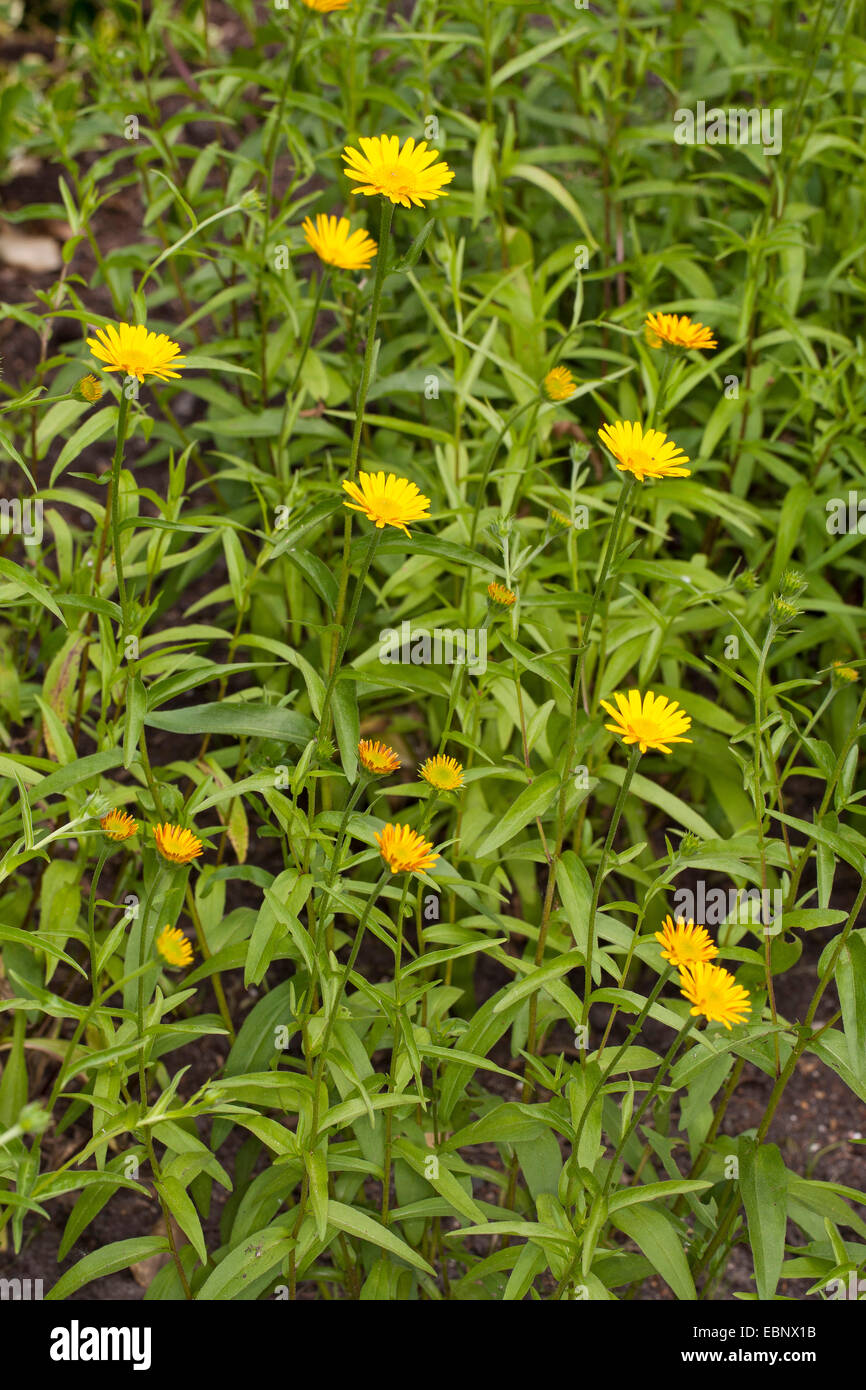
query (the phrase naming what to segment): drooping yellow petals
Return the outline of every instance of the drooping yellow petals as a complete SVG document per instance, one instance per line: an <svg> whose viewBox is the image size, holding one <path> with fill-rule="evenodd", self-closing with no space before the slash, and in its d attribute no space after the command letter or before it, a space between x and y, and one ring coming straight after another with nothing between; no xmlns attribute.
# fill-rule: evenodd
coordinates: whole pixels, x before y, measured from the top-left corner
<svg viewBox="0 0 866 1390"><path fill-rule="evenodd" d="M682 918L677 918L676 925L668 914L662 926L662 931L654 933L655 939L662 945L661 956L677 967L688 966L697 962L707 962L718 955L718 950L704 926L696 926L691 919L687 922Z"/></svg>
<svg viewBox="0 0 866 1390"><path fill-rule="evenodd" d="M310 218L306 218L302 225L306 241L324 263L346 270L366 269L377 252L377 243L362 229L350 230L349 219L318 214L314 225Z"/></svg>
<svg viewBox="0 0 866 1390"><path fill-rule="evenodd" d="M716 347L717 343L710 329L698 322L694 322L687 316L680 316L656 312L648 316L644 324L648 343L655 349L665 343L676 348L709 350Z"/></svg>
<svg viewBox="0 0 866 1390"><path fill-rule="evenodd" d="M190 965L193 959L193 951L190 943L183 933L179 928L166 925L157 939L156 944L157 950L168 965L178 968Z"/></svg>
<svg viewBox="0 0 866 1390"><path fill-rule="evenodd" d="M543 389L549 400L556 402L561 402L570 398L575 392L577 383L569 370L561 365L551 369L543 379Z"/></svg>
<svg viewBox="0 0 866 1390"><path fill-rule="evenodd" d="M513 606L516 600L516 594L511 590L497 581L493 581L488 585L487 590L488 596L491 602L499 606L507 608Z"/></svg>
<svg viewBox="0 0 866 1390"><path fill-rule="evenodd" d="M721 967L701 960L680 970L679 984L682 994L693 1006L689 1012L694 1016L702 1015L710 1021L722 1022L728 1030L748 1016L751 1011L750 997L747 991L736 983L734 976Z"/></svg>

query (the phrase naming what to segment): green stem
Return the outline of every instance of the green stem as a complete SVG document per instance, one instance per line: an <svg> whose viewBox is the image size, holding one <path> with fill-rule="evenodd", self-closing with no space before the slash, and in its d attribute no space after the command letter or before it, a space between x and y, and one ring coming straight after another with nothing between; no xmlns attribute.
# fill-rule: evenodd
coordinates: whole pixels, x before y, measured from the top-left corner
<svg viewBox="0 0 866 1390"><path fill-rule="evenodd" d="M596 934L596 916L607 862L630 788L641 754L639 746L633 744L628 764L616 801L594 881L588 926L588 934L584 976L584 996L582 1012L582 1023L586 1024L588 1019L592 986L592 966Z"/></svg>
<svg viewBox="0 0 866 1390"><path fill-rule="evenodd" d="M120 636L125 636L127 629L127 611L120 532L120 480L128 421L130 404L122 385L118 410L116 444L112 467L111 488L111 515L112 539L119 600L121 611L121 621Z"/></svg>

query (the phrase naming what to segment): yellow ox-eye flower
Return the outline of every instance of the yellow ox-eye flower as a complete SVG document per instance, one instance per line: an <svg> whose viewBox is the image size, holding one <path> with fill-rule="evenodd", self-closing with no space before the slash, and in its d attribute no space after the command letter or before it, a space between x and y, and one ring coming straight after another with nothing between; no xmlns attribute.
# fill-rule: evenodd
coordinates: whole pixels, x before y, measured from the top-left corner
<svg viewBox="0 0 866 1390"><path fill-rule="evenodd" d="M411 872L423 872L431 868L438 858L431 844L413 829L404 825L387 824L381 833L376 832L375 836L382 857L392 873Z"/></svg>
<svg viewBox="0 0 866 1390"><path fill-rule="evenodd" d="M679 979L679 986L683 996L693 1005L689 1012L694 1016L702 1015L710 1021L721 1022L730 1031L732 1024L738 1024L750 1014L751 1006L749 994L744 988L738 985L733 975L723 968L705 961L699 961L682 968Z"/></svg>
<svg viewBox="0 0 866 1390"><path fill-rule="evenodd" d="M717 343L710 329L698 322L694 322L687 316L680 316L656 312L648 316L644 325L648 343L655 349L665 343L675 348L708 350L716 347Z"/></svg>
<svg viewBox="0 0 866 1390"><path fill-rule="evenodd" d="M306 218L302 225L306 241L324 263L343 269L350 270L366 269L377 252L377 243L361 228L351 233L349 219L318 214L314 225L310 218Z"/></svg>
<svg viewBox="0 0 866 1390"><path fill-rule="evenodd" d="M513 606L516 600L516 594L505 586L495 580L489 584L487 588L488 597L493 604L507 608Z"/></svg>
<svg viewBox="0 0 866 1390"><path fill-rule="evenodd" d="M111 841L122 842L135 835L138 829L138 823L131 815L118 809L114 809L100 820L100 825L103 832Z"/></svg>
<svg viewBox="0 0 866 1390"><path fill-rule="evenodd" d="M696 925L690 918L687 923L683 918L677 918L676 925L669 914L662 925L662 931L654 933L655 939L662 945L661 956L678 968L701 962L709 961L718 955L718 950L704 926Z"/></svg>
<svg viewBox="0 0 866 1390"><path fill-rule="evenodd" d="M155 826L154 833L157 848L163 857L173 863L185 865L202 854L203 842L187 829L168 823Z"/></svg>
<svg viewBox="0 0 866 1390"><path fill-rule="evenodd" d="M691 719L677 703L648 691L643 698L637 690L630 690L627 696L617 692L614 696L618 709L602 699L601 705L615 722L604 725L606 729L620 736L626 745L638 744L642 755L648 750L670 753L672 744L693 742L681 736L691 728Z"/></svg>
<svg viewBox="0 0 866 1390"><path fill-rule="evenodd" d="M193 951L190 943L181 930L166 924L156 941L157 950L162 957L170 966L178 968L189 965L193 959Z"/></svg>
<svg viewBox="0 0 866 1390"><path fill-rule="evenodd" d="M452 791L460 789L464 784L463 770L462 766L455 758L440 754L426 760L420 769L420 776L438 791Z"/></svg>
<svg viewBox="0 0 866 1390"><path fill-rule="evenodd" d="M74 390L81 398L89 403L94 403L103 397L103 387L100 381L92 374L88 374L79 380Z"/></svg>
<svg viewBox="0 0 866 1390"><path fill-rule="evenodd" d="M382 472L372 474L361 471L358 484L344 479L342 486L354 501L343 501L346 507L361 512L380 529L390 525L402 530L411 537L408 524L427 518L431 501L422 494L414 483L393 474L386 475Z"/></svg>
<svg viewBox="0 0 866 1390"><path fill-rule="evenodd" d="M358 754L361 762L365 769L376 775L382 775L398 770L401 765L401 760L391 748L378 741L366 740L360 740L358 747Z"/></svg>
<svg viewBox="0 0 866 1390"><path fill-rule="evenodd" d="M831 678L840 685L850 683L857 682L859 678L857 670L847 665L840 660L834 660L832 664Z"/></svg>
<svg viewBox="0 0 866 1390"><path fill-rule="evenodd" d="M342 10L348 7L352 0L302 0L308 9L324 14Z"/></svg>
<svg viewBox="0 0 866 1390"><path fill-rule="evenodd" d="M180 372L173 369L185 365L178 355L181 351L179 345L163 334L158 335L141 325L132 326L121 322L117 328L112 325L96 330L96 337L86 340L94 356L102 362L106 371L120 371L143 382L146 376L151 375L163 380L180 377Z"/></svg>
<svg viewBox="0 0 866 1390"><path fill-rule="evenodd" d="M683 466L690 461L683 451L661 431L650 429L645 433L640 422L626 422L618 421L612 425L605 424L599 431L599 437L615 458L618 470L631 472L639 482L644 482L647 478L655 479L690 476L691 470Z"/></svg>
<svg viewBox="0 0 866 1390"><path fill-rule="evenodd" d="M566 400L573 395L576 389L576 382L571 373L566 367L558 366L551 369L545 376L543 382L543 390L550 401L561 402Z"/></svg>
<svg viewBox="0 0 866 1390"><path fill-rule="evenodd" d="M361 152L347 145L342 156L346 163L345 175L359 186L354 190L367 196L380 195L388 198L391 202L408 208L413 205L423 208L424 204L448 193L443 186L456 176L445 162L436 163L438 151L428 149L426 141L417 145L411 136L401 147L398 136L383 135L378 137L360 137Z"/></svg>

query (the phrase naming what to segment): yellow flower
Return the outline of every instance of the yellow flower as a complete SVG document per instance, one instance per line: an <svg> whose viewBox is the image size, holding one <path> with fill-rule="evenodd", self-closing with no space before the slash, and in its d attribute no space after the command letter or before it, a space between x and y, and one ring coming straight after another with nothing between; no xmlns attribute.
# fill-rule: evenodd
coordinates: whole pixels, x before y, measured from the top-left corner
<svg viewBox="0 0 866 1390"><path fill-rule="evenodd" d="M117 328L111 325L104 329L96 329L96 337L85 340L95 356L105 364L105 370L122 372L143 382L148 374L163 380L179 377L181 373L172 369L185 365L178 355L182 349L165 335L151 332L141 325L133 326L121 322Z"/></svg>
<svg viewBox="0 0 866 1390"><path fill-rule="evenodd" d="M369 771L377 775L383 775L397 770L401 765L401 760L391 748L378 741L360 740L358 747L358 754L363 766Z"/></svg>
<svg viewBox="0 0 866 1390"><path fill-rule="evenodd" d="M448 193L442 187L456 176L445 162L434 163L438 158L438 151L428 149L425 141L416 146L413 137L408 138L401 150L398 136L383 135L379 137L360 137L361 153L350 146L345 147L343 157L346 162L345 175L359 185L355 191L368 196L379 194L408 209L412 204L423 208L424 204Z"/></svg>
<svg viewBox="0 0 866 1390"><path fill-rule="evenodd" d="M728 1030L748 1016L751 1010L749 993L736 983L735 977L723 968L704 961L697 961L691 965L682 968L679 979L679 986L683 995L693 1006L689 1012L694 1016L702 1015L710 1021L722 1022Z"/></svg>
<svg viewBox="0 0 866 1390"><path fill-rule="evenodd" d="M834 660L832 664L831 678L837 683L841 685L847 683L856 682L859 678L857 670L847 665L840 660Z"/></svg>
<svg viewBox="0 0 866 1390"><path fill-rule="evenodd" d="M90 374L79 380L75 389L77 393L81 398L90 403L94 403L102 397L103 393L103 389L102 385L94 375Z"/></svg>
<svg viewBox="0 0 866 1390"><path fill-rule="evenodd" d="M168 964L174 967L181 967L189 965L193 959L193 951L190 943L183 933L179 928L166 925L157 939L156 946L159 953Z"/></svg>
<svg viewBox="0 0 866 1390"><path fill-rule="evenodd" d="M324 14L346 9L351 0L303 0L303 3L310 9Z"/></svg>
<svg viewBox="0 0 866 1390"><path fill-rule="evenodd" d="M599 437L618 461L617 468L621 471L629 471L642 483L646 478L655 479L667 477L688 477L691 471L682 466L690 461L682 451L660 431L651 428L644 434L642 426L639 422L626 422L618 421L612 425L605 424L599 431Z"/></svg>
<svg viewBox="0 0 866 1390"><path fill-rule="evenodd" d="M691 743L692 740L680 737L691 728L691 719L677 703L648 691L643 698L637 690L630 690L627 697L620 693L614 695L618 710L605 701L600 701L601 705L614 720L614 724L606 724L605 728L621 737L626 745L638 744L643 755L648 749L665 753L671 752L669 745L676 743Z"/></svg>
<svg viewBox="0 0 866 1390"><path fill-rule="evenodd" d="M487 588L488 596L491 602L506 608L513 606L516 600L516 596L514 592L498 582L494 581L489 584Z"/></svg>
<svg viewBox="0 0 866 1390"><path fill-rule="evenodd" d="M430 506L430 500L422 495L415 484L393 474L371 474L361 471L359 475L360 485L344 479L342 486L355 501L343 501L346 507L361 512L381 530L388 524L400 529L409 537L408 523L425 519Z"/></svg>
<svg viewBox="0 0 866 1390"><path fill-rule="evenodd" d="M101 819L100 824L103 831L108 838L116 842L122 842L135 835L138 829L138 823L131 815L118 809L114 809Z"/></svg>
<svg viewBox="0 0 866 1390"><path fill-rule="evenodd" d="M698 322L693 322L686 316L671 315L657 312L648 316L644 324L648 343L656 349L664 342L676 348L709 350L716 347L717 343L710 329Z"/></svg>
<svg viewBox="0 0 866 1390"><path fill-rule="evenodd" d="M718 950L704 927L695 925L691 919L687 922L682 918L677 918L676 926L669 914L665 919L661 931L654 934L656 939L662 946L661 954L663 958L678 967L686 967L696 962L707 962L718 955Z"/></svg>
<svg viewBox="0 0 866 1390"><path fill-rule="evenodd" d="M551 369L543 379L543 389L549 400L556 402L562 402L572 396L576 389L576 382L571 373L566 367L558 366Z"/></svg>
<svg viewBox="0 0 866 1390"><path fill-rule="evenodd" d="M433 866L439 856L433 850L433 845L411 828L405 825L387 824L381 833L375 832L375 838L380 848L381 856L393 873L408 872L424 872Z"/></svg>
<svg viewBox="0 0 866 1390"><path fill-rule="evenodd" d="M310 218L306 218L302 225L306 241L324 263L348 270L366 269L377 252L377 244L362 228L350 233L349 219L318 214L315 227Z"/></svg>
<svg viewBox="0 0 866 1390"><path fill-rule="evenodd" d="M464 785L463 770L462 766L455 758L440 754L426 760L420 769L420 776L433 787L441 791L451 791L460 789Z"/></svg>
<svg viewBox="0 0 866 1390"><path fill-rule="evenodd" d="M203 852L203 842L187 829L167 823L155 826L154 834L158 850L163 857L176 864L185 864L196 858Z"/></svg>

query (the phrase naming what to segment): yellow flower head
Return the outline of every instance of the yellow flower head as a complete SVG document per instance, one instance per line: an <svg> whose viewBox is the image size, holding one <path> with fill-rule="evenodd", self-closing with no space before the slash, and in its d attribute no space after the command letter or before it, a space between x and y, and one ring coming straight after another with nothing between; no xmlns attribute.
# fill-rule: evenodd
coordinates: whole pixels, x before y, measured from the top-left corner
<svg viewBox="0 0 866 1390"><path fill-rule="evenodd" d="M378 741L360 740L358 747L358 754L363 767L375 775L383 775L397 770L401 765L401 760L391 748Z"/></svg>
<svg viewBox="0 0 866 1390"><path fill-rule="evenodd" d="M310 218L306 218L302 225L306 241L324 263L343 269L350 270L366 269L377 252L377 244L362 228L350 233L349 219L317 214L315 227Z"/></svg>
<svg viewBox="0 0 866 1390"><path fill-rule="evenodd" d="M831 678L835 684L842 685L858 681L859 678L857 670L847 665L840 660L834 660L832 664Z"/></svg>
<svg viewBox="0 0 866 1390"><path fill-rule="evenodd" d="M94 375L90 374L79 380L75 388L76 392L81 398L90 403L95 403L103 396L103 389L102 385Z"/></svg>
<svg viewBox="0 0 866 1390"><path fill-rule="evenodd" d="M387 824L381 833L375 832L375 839L379 845L382 858L393 873L410 872L424 872L431 868L439 856L433 850L433 845L411 828L405 825Z"/></svg>
<svg viewBox="0 0 866 1390"><path fill-rule="evenodd" d="M167 823L155 826L154 833L157 847L161 855L172 863L185 864L190 862L201 854L203 849L203 842L187 829Z"/></svg>
<svg viewBox="0 0 866 1390"><path fill-rule="evenodd" d="M726 969L704 961L698 961L682 968L679 979L679 986L683 995L693 1006L689 1012L694 1016L702 1015L710 1021L722 1022L728 1030L748 1016L751 1010L749 994Z"/></svg>
<svg viewBox="0 0 866 1390"><path fill-rule="evenodd" d="M647 692L643 698L637 690L630 690L627 696L617 692L613 697L619 709L614 709L607 701L599 701L615 722L604 725L606 729L620 736L627 745L638 744L643 755L648 749L669 754L671 744L693 742L681 736L691 728L691 719L679 705L663 696Z"/></svg>
<svg viewBox="0 0 866 1390"><path fill-rule="evenodd" d="M612 425L605 424L599 431L599 437L617 460L617 468L621 471L629 471L642 483L646 478L655 479L670 477L688 477L692 471L682 466L690 461L678 446L667 438L663 432L651 428L644 434L641 422L626 422L618 421Z"/></svg>
<svg viewBox="0 0 866 1390"><path fill-rule="evenodd" d="M138 829L138 823L131 815L118 809L114 809L100 820L100 826L106 836L111 840L117 842L122 842L135 835Z"/></svg>
<svg viewBox="0 0 866 1390"><path fill-rule="evenodd" d="M718 950L704 927L695 925L691 919L687 922L682 918L678 918L675 925L669 914L665 919L661 931L653 934L662 947L661 954L663 958L678 967L685 967L697 962L707 962L718 955Z"/></svg>
<svg viewBox="0 0 866 1390"><path fill-rule="evenodd" d="M448 194L443 186L456 176L445 162L434 163L438 158L438 152L427 148L426 141L416 146L413 137L407 138L401 150L398 136L383 135L378 137L360 137L361 151L345 146L343 157L346 162L345 176L358 184L355 191L368 196L377 194L389 198L391 202L408 208L412 205L423 207L425 203Z"/></svg>
<svg viewBox="0 0 866 1390"><path fill-rule="evenodd" d="M303 3L310 9L318 12L324 14L342 10L348 7L350 0L303 0Z"/></svg>
<svg viewBox="0 0 866 1390"><path fill-rule="evenodd" d="M163 380L180 377L180 372L173 369L185 365L178 355L182 349L165 335L151 332L141 325L133 326L122 322L117 328L111 325L104 329L97 329L95 338L86 340L94 356L104 363L106 371L120 371L143 382L148 374Z"/></svg>
<svg viewBox="0 0 866 1390"><path fill-rule="evenodd" d="M551 369L543 379L543 391L552 402L561 402L567 400L574 394L577 384L570 371L566 367L558 366Z"/></svg>
<svg viewBox="0 0 866 1390"><path fill-rule="evenodd" d="M354 501L343 501L346 507L361 512L380 529L388 525L401 529L409 536L408 524L427 518L431 500L422 495L414 483L391 474L386 475L382 472L375 474L361 472L359 474L359 484L344 480L342 486Z"/></svg>
<svg viewBox="0 0 866 1390"><path fill-rule="evenodd" d="M179 967L189 966L193 959L193 951L190 943L183 933L179 928L166 925L157 939L156 946L159 953L170 966Z"/></svg>
<svg viewBox="0 0 866 1390"><path fill-rule="evenodd" d="M671 315L657 312L648 316L644 324L648 343L655 349L665 343L676 348L709 350L716 347L717 343L710 329L698 322L693 322L686 316Z"/></svg>
<svg viewBox="0 0 866 1390"><path fill-rule="evenodd" d="M489 584L487 588L488 597L492 603L507 608L512 607L516 600L515 593L500 583L495 581Z"/></svg>
<svg viewBox="0 0 866 1390"><path fill-rule="evenodd" d="M462 766L455 758L440 754L426 760L420 769L420 776L438 791L452 791L460 789L464 784L463 770Z"/></svg>

